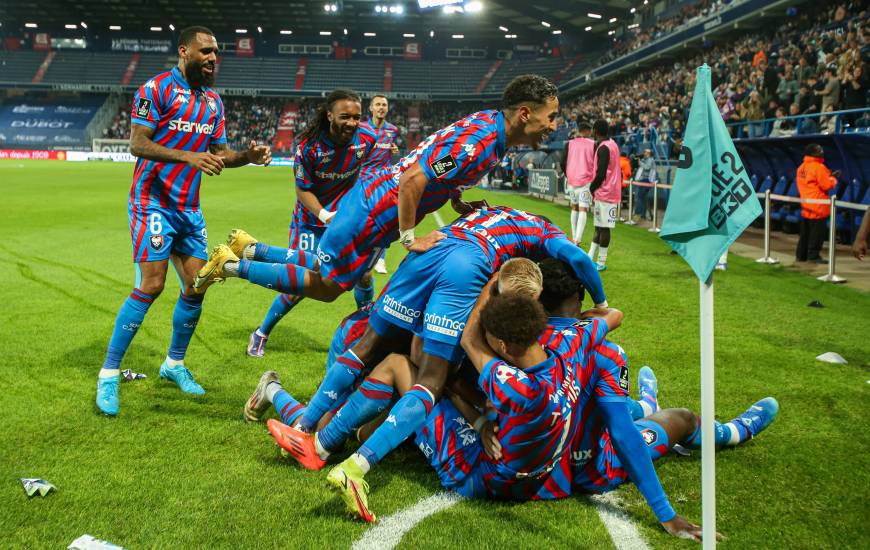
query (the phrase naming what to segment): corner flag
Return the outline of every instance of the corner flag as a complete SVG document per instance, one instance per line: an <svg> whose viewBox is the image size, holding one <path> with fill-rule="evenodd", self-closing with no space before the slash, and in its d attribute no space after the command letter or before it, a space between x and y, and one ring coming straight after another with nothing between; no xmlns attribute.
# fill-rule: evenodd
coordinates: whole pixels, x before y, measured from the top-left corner
<svg viewBox="0 0 870 550"><path fill-rule="evenodd" d="M677 172L662 224L660 236L687 262L702 282L708 280L719 258L745 229L762 213L762 208L749 181L749 177L735 148L711 92L709 67L705 64L696 70L696 83Z"/></svg>

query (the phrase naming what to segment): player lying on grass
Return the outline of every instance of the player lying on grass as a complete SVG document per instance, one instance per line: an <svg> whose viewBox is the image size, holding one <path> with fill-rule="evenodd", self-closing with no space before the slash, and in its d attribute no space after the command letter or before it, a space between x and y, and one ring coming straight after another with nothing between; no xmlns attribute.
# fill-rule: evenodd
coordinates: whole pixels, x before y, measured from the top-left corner
<svg viewBox="0 0 870 550"><path fill-rule="evenodd" d="M381 155L376 146L376 136L370 126L361 124L361 98L352 90L336 89L327 96L300 136L300 141L296 151L294 169L296 203L292 215L289 230L289 249L262 246L245 249L250 240L244 232L230 234L229 245L240 258L267 263L296 263L295 250L315 254L320 239L334 215L338 204L356 182L361 169L374 156ZM249 356L260 357L264 354L266 341L272 329L302 298L291 294L282 294L276 297L259 326L251 333L246 351ZM358 308L373 300L374 291L370 273L353 289Z"/></svg>
<svg viewBox="0 0 870 550"><path fill-rule="evenodd" d="M505 265L528 266L527 271L536 275L535 288L541 288L537 265L521 257L537 259L552 256L569 261L577 274L593 288L596 302L606 302L598 273L588 256L566 238L563 232L545 220L525 212L505 207L484 207L473 211L440 231L446 236L437 247L425 253L411 253L402 263L377 301L368 328L358 343L338 360L349 368L330 370L299 422L299 431L310 433L325 412L336 407L332 397L341 395L358 380L365 369L373 367L372 350L378 349L381 340L399 331L412 331L422 344L422 352L415 363L419 369L416 386L398 401L390 411L395 423L377 430L359 451L360 459L372 467L422 425L428 412L441 395L451 368L459 364L464 354L460 346L460 337L473 304L487 280L509 259ZM303 447L309 450L309 457L296 457L303 461L316 461L314 440ZM313 438L301 432L299 436L302 440Z"/></svg>
<svg viewBox="0 0 870 550"><path fill-rule="evenodd" d="M569 469L573 492L603 493L611 490L632 479L665 529L675 536L700 540L701 528L678 516L669 503L651 462L663 456L676 444L689 448L700 448L701 436L700 419L688 409L658 410L657 383L652 370L645 366L638 374L641 400L637 402L627 399L629 374L626 355L620 346L604 341L597 346L584 366L582 393L590 398L578 400L585 404L581 410L581 425L560 468ZM540 264L544 285L540 300L548 311L549 328L542 337L547 346L564 353L569 351L598 313L595 309L581 314L584 289L569 267L557 261L546 260ZM755 436L772 423L778 412L778 404L774 398L768 397L757 402L745 412L727 424L715 423L717 447L736 445ZM642 414L646 417L637 421L637 414Z"/></svg>
<svg viewBox="0 0 870 550"><path fill-rule="evenodd" d="M218 47L214 33L205 27L196 26L184 29L179 33L177 66L150 79L137 90L132 104L130 150L137 157L128 204L129 224L136 270L136 286L120 307L96 385L96 407L105 415L116 416L119 410L120 363L152 304L163 290L170 259L182 286L172 317L172 337L166 358L160 368L159 377L173 381L185 394L205 394L184 364L184 358L202 311L203 296L194 289L194 277L207 260L206 224L200 208L201 174L219 175L224 168L239 167L250 163L267 164L272 160L269 147L252 142L246 151L232 151L227 145L223 102L213 86Z"/></svg>
<svg viewBox="0 0 870 550"><path fill-rule="evenodd" d="M502 97L503 111L487 110L472 114L440 130L426 139L411 153L389 168L366 173L340 202L335 215L321 238L317 253L320 265L316 272L301 266L291 266L237 259L226 247L216 247L207 265L200 270L194 284L197 289L229 276L238 276L256 284L282 292L324 301L332 301L355 285L362 275L371 269L383 249L398 239L409 251L426 252L445 236L437 231L421 238L414 235L414 228L427 214L438 209L452 199L458 199L464 189L474 186L497 165L508 147L526 145L537 148L555 128L558 110L557 87L547 79L534 74L516 77L506 88Z"/></svg>

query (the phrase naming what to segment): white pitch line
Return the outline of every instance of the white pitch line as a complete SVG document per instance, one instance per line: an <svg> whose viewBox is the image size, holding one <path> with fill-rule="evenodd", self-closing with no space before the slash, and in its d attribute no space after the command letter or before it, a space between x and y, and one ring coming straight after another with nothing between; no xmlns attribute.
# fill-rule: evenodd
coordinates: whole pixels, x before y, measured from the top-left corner
<svg viewBox="0 0 870 550"><path fill-rule="evenodd" d="M435 220L438 225L439 228L443 227L445 224L438 211L433 212L433 213Z"/></svg>
<svg viewBox="0 0 870 550"><path fill-rule="evenodd" d="M595 495L591 497L605 526L617 550L649 550L649 547L628 516L618 505L618 501L612 492L601 495Z"/></svg>
<svg viewBox="0 0 870 550"><path fill-rule="evenodd" d="M352 550L391 550L397 546L405 534L423 520L429 516L449 508L464 499L456 493L439 492L417 502L414 506L378 520L377 525L365 532L363 536L352 545Z"/></svg>

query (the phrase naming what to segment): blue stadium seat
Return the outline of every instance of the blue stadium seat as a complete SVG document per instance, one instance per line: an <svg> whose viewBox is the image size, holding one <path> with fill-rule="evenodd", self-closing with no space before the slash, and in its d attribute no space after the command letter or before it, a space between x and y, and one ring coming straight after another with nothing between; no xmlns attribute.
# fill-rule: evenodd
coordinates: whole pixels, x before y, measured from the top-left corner
<svg viewBox="0 0 870 550"><path fill-rule="evenodd" d="M785 217L785 221L790 224L799 224L801 217L801 208L799 204L790 204L787 208L787 212ZM800 196L798 187L795 180L792 180L791 186L787 194L788 196L797 198Z"/></svg>
<svg viewBox="0 0 870 550"><path fill-rule="evenodd" d="M759 179L757 175L753 173L750 178L750 182L753 189L757 191L759 190Z"/></svg>
<svg viewBox="0 0 870 550"><path fill-rule="evenodd" d="M775 199L772 199L771 212L771 220L778 222L782 221L786 217L787 212L785 203L776 202L776 207L774 204ZM789 188L789 183L785 176L781 176L778 180L771 193L777 195L786 195Z"/></svg>
<svg viewBox="0 0 870 550"><path fill-rule="evenodd" d="M764 193L772 188L773 184L772 176L768 175L763 180L761 184L758 189L758 192Z"/></svg>

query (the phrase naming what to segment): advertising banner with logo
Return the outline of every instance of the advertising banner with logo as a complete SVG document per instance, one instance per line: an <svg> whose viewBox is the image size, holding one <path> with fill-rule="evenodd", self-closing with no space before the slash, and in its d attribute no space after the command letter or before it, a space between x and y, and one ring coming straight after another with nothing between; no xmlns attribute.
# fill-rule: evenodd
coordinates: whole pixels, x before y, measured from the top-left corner
<svg viewBox="0 0 870 550"><path fill-rule="evenodd" d="M58 160L62 161L67 160L67 152L63 151L29 150L20 150L0 149L0 160L6 160L10 159L15 160Z"/></svg>
<svg viewBox="0 0 870 550"><path fill-rule="evenodd" d="M558 189L558 178L555 170L549 169L530 169L528 179L528 189L530 194L539 195L543 197L552 198L556 196Z"/></svg>
<svg viewBox="0 0 870 550"><path fill-rule="evenodd" d="M22 103L3 106L0 110L0 147L5 146L44 148L48 146L90 146L85 135L86 128L100 106L95 102L90 104L64 105L35 105Z"/></svg>
<svg viewBox="0 0 870 550"><path fill-rule="evenodd" d="M51 36L47 33L42 32L33 34L33 51L49 51L51 48Z"/></svg>
<svg viewBox="0 0 870 550"><path fill-rule="evenodd" d="M171 40L149 39L125 38L111 39L111 50L115 51L167 53L174 49Z"/></svg>
<svg viewBox="0 0 870 550"><path fill-rule="evenodd" d="M416 42L407 42L404 46L404 60L418 60L422 59L420 43Z"/></svg>
<svg viewBox="0 0 870 550"><path fill-rule="evenodd" d="M236 55L240 57L252 57L254 54L254 42L253 38L249 37L236 37Z"/></svg>

